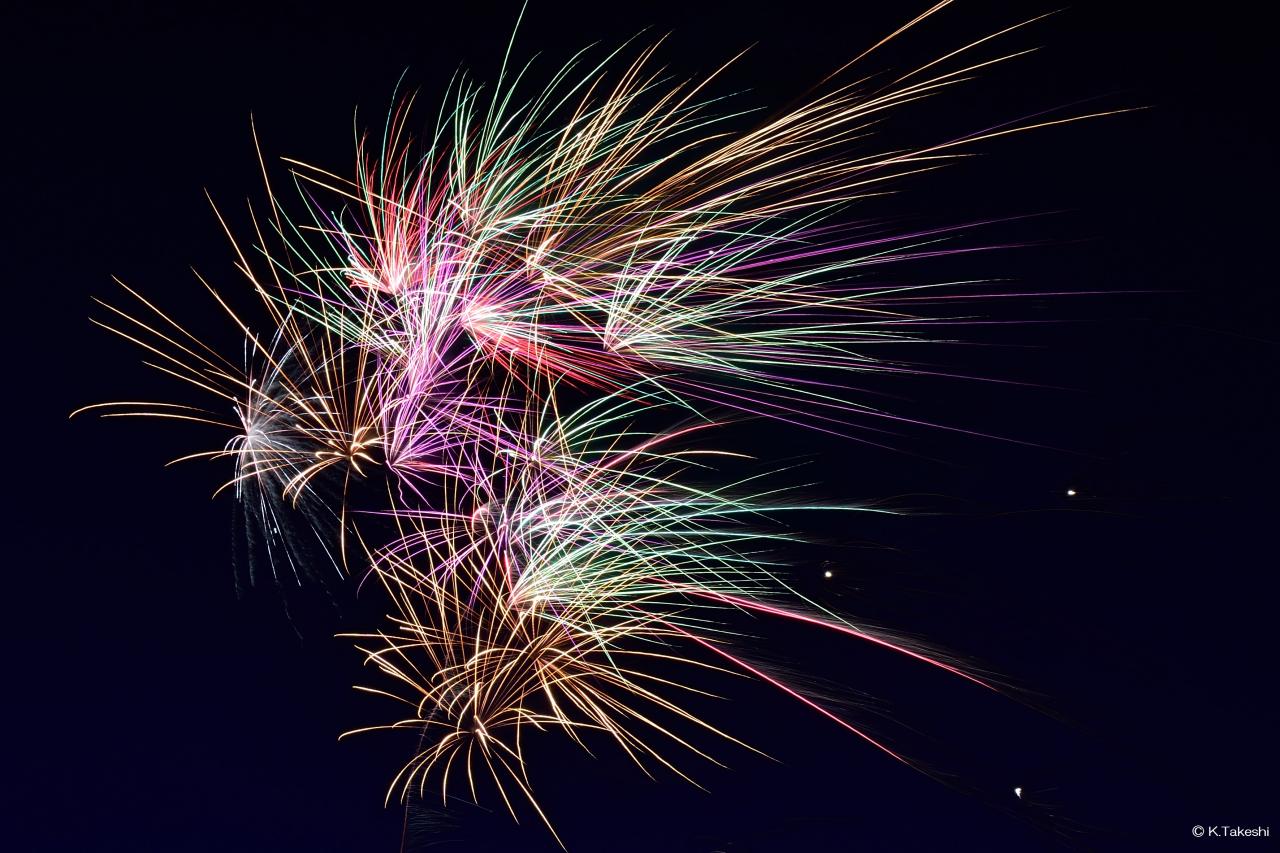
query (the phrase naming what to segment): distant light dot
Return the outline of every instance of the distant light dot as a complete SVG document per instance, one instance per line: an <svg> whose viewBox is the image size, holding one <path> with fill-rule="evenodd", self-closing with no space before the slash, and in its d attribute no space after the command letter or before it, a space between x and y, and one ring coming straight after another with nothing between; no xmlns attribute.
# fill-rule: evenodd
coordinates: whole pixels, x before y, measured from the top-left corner
<svg viewBox="0 0 1280 853"><path fill-rule="evenodd" d="M1074 497L1077 495L1077 491L1070 488L1066 490L1066 495L1069 497Z"/></svg>
<svg viewBox="0 0 1280 853"><path fill-rule="evenodd" d="M1021 800L1022 794L1022 787L1016 787L1013 789L1016 796Z"/></svg>
<svg viewBox="0 0 1280 853"><path fill-rule="evenodd" d="M823 574L824 578L825 578L829 579L833 577L833 572L829 570L825 570Z"/></svg>

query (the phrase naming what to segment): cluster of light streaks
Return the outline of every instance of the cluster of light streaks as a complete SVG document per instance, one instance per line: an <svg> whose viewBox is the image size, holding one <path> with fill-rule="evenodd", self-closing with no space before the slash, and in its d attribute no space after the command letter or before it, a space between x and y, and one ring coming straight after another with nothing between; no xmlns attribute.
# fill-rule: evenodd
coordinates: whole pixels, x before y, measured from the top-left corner
<svg viewBox="0 0 1280 853"><path fill-rule="evenodd" d="M681 83L654 69L652 46L627 63L620 48L595 62L576 55L532 99L521 99L530 69L503 70L491 91L460 78L424 140L410 134L411 101L392 113L378 146L362 141L354 181L289 160L311 219L295 222L272 191L268 216L253 218L254 250L236 249L265 334L213 288L206 286L244 341L243 358L231 360L132 289L133 309L113 308L105 326L146 349L152 366L210 395L208 407L155 403L108 403L106 413L196 421L231 431L226 446L183 458L231 459L233 488L262 539L275 578L377 578L392 611L386 628L356 638L388 685L371 691L403 701L412 712L388 727L420 729L422 749L403 767L388 795L422 792L429 777L477 792L476 773L487 774L515 816L517 793L539 811L521 741L527 730L559 729L580 744L589 732L602 733L642 767L664 766L683 776L672 749L710 757L692 731L734 737L688 710L681 697L702 691L699 673L716 668L761 679L896 757L894 750L734 650L733 612L798 621L877 645L956 676L984 684L937 654L849 621L798 594L785 581L777 513L815 508L753 478L709 487L724 453L699 446L724 420L755 416L849 435L867 418L892 418L857 398L848 376L908 369L871 352L926 340L915 304L932 304L939 288L981 286L979 281L886 286L873 278L879 266L947 252L951 228L898 233L851 214L905 176L936 168L975 142L1057 122L1037 119L908 148L885 147L871 130L889 110L941 93L1008 55L972 59L990 36L899 76L832 84L797 107L741 132L748 115L706 92L711 79ZM317 562L299 545L302 529L328 558ZM641 426L674 417L683 427Z"/></svg>
<svg viewBox="0 0 1280 853"><path fill-rule="evenodd" d="M895 751L732 650L735 637L726 609L802 622L860 639L985 686L983 682L931 654L844 619L789 589L775 560L790 534L768 531L769 519L782 512L832 508L788 500L786 492L760 487L754 479L713 487L694 486L687 475L726 453L697 448L696 439L713 425L699 423L648 435L630 421L650 400L627 394L602 397L566 416L546 408L495 448L478 450L468 491L445 496L440 508L396 512L402 536L368 559L396 606L395 631L358 637L371 662L403 689L392 695L414 710L411 716L386 727L439 731L397 776L392 793L420 792L435 768L446 788L454 764L475 796L474 766L489 772L506 800L505 778L535 804L521 746L521 727L560 727L578 742L585 731L603 732L646 771L655 763L689 779L661 745L716 760L671 724L681 722L738 743L734 737L683 709L680 693L702 693L695 678L680 679L644 669L646 663L660 662L665 670L723 669L760 678L902 761Z"/></svg>

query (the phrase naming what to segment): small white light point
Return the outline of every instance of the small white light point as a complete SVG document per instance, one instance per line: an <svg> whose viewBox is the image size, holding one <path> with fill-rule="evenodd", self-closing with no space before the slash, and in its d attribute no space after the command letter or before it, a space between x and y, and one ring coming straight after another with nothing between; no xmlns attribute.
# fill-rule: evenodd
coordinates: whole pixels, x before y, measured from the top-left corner
<svg viewBox="0 0 1280 853"><path fill-rule="evenodd" d="M829 579L833 577L833 572L829 570L825 570L823 574L823 578Z"/></svg>
<svg viewBox="0 0 1280 853"><path fill-rule="evenodd" d="M1066 491L1066 495L1069 497L1074 497L1077 495L1077 491L1069 487Z"/></svg>
<svg viewBox="0 0 1280 853"><path fill-rule="evenodd" d="M1022 794L1022 787L1016 787L1013 789L1016 796L1021 800Z"/></svg>

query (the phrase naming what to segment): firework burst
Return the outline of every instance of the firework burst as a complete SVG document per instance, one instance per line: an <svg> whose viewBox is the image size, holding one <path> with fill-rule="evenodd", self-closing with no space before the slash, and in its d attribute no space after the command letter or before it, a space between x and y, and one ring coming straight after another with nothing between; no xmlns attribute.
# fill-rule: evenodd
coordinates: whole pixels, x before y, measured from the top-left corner
<svg viewBox="0 0 1280 853"><path fill-rule="evenodd" d="M1012 54L985 55L993 35L903 74L831 84L792 109L741 131L751 115L708 93L713 78L681 83L653 65L655 48L574 58L527 98L532 67L504 71L490 91L460 78L421 139L411 132L411 102L394 111L379 142L361 141L352 180L290 160L306 215L292 220L268 181L269 212L254 219L251 249L233 241L256 307L253 319L205 285L243 344L241 358L229 359L130 287L131 308L110 307L106 327L145 349L151 366L203 393L207 404L106 403L106 414L184 420L226 430L221 444L185 457L233 461L225 489L234 491L275 578L376 579L390 607L388 627L353 636L386 683L370 691L402 701L410 713L385 727L420 730L421 746L393 782L389 796L423 791L429 779L478 795L477 775L491 779L514 816L522 799L538 810L522 738L529 729L559 731L581 744L589 732L602 733L645 770L661 765L684 777L676 752L712 758L695 732L736 739L686 705L712 669L759 678L902 761L893 749L739 652L734 613L796 621L863 641L987 687L952 660L819 607L785 582L788 534L775 518L797 510L871 511L799 500L757 477L710 485L727 453L702 444L724 421L754 416L848 435L892 414L873 408L850 386L853 375L921 370L880 353L919 342L940 288L997 296L978 281L889 286L875 279L880 268L954 251L955 227L893 233L861 212L903 178L940 167L978 141L1063 121L1037 119L906 148L886 145L873 130L898 107L943 93Z"/></svg>
<svg viewBox="0 0 1280 853"><path fill-rule="evenodd" d="M451 778L475 792L477 769L491 777L511 808L504 781L519 790L537 809L522 748L522 729L560 729L581 744L584 731L604 732L643 769L657 763L688 779L661 745L716 760L681 732L681 724L741 743L684 708L680 693L701 693L696 678L656 674L652 665L691 671L721 669L757 677L812 707L901 761L897 753L780 679L735 654L734 611L796 620L867 641L982 684L954 666L827 612L788 587L781 578L777 547L791 538L769 522L780 513L824 507L790 502L777 490L761 490L752 480L707 489L684 481L723 453L679 448L708 427L702 424L647 436L629 422L649 400L628 396L602 398L565 417L547 409L535 425L518 427L489 451L503 458L500 464L484 462L472 479L479 489L456 497L442 509L396 513L409 530L402 539L368 559L396 606L393 631L359 637L362 649L393 686L370 691L399 698L414 714L385 728L420 728L427 746L397 776L390 793L422 792L434 770L447 800Z"/></svg>

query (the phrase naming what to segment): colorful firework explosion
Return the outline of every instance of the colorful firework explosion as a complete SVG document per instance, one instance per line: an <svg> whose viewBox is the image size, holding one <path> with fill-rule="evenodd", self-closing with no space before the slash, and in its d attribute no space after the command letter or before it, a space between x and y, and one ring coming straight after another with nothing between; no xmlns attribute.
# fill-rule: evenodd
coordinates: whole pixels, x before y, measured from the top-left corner
<svg viewBox="0 0 1280 853"><path fill-rule="evenodd" d="M386 628L354 637L389 685L369 690L405 702L411 713L383 727L420 729L422 748L399 772L388 795L422 792L429 777L477 792L477 770L491 778L514 816L517 792L552 826L534 797L521 737L529 729L557 729L580 744L585 732L601 732L644 769L659 764L685 777L671 751L710 757L689 732L735 737L687 709L681 697L703 692L699 673L719 669L761 679L902 761L893 749L735 650L734 611L799 621L875 644L986 687L986 683L939 655L821 608L786 584L778 515L796 510L871 511L798 500L756 478L705 486L723 452L698 445L727 419L757 417L855 437L875 419L894 418L859 398L850 376L921 370L874 354L919 342L940 290L985 287L980 281L884 286L871 277L876 268L951 251L952 228L896 233L854 214L902 178L938 167L979 141L1077 118L1029 121L907 148L885 147L872 130L886 112L958 85L979 69L1019 54L973 58L993 35L885 82L841 82L743 133L749 114L706 92L713 78L675 83L653 65L654 49L571 59L533 98L522 97L531 68L503 72L491 91L461 79L423 140L410 134L410 102L393 112L378 145L361 142L353 181L290 160L308 218L292 220L275 194L239 264L258 302L254 323L210 286L212 297L245 340L241 359L227 358L130 287L137 305L102 324L148 351L151 366L208 394L208 406L137 402L104 404L108 413L192 421L228 430L226 445L183 458L231 459L235 491L275 580L377 578L391 610Z"/></svg>

